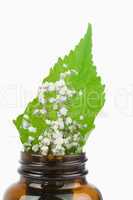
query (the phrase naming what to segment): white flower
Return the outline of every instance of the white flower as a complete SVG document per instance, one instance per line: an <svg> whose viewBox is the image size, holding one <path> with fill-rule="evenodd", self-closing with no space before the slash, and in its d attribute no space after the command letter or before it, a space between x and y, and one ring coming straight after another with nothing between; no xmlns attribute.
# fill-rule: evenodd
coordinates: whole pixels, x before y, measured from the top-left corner
<svg viewBox="0 0 133 200"><path fill-rule="evenodd" d="M66 88L64 87L62 88L61 89L59 92L60 95L65 95L66 93Z"/></svg>
<svg viewBox="0 0 133 200"><path fill-rule="evenodd" d="M68 148L66 149L71 149L73 147L72 142L68 142L70 143L66 145L68 146L65 146Z"/></svg>
<svg viewBox="0 0 133 200"><path fill-rule="evenodd" d="M45 104L46 102L43 96L44 95L40 95L39 94L38 99L41 104Z"/></svg>
<svg viewBox="0 0 133 200"><path fill-rule="evenodd" d="M30 117L26 114L25 113L23 117L28 120L29 118Z"/></svg>
<svg viewBox="0 0 133 200"><path fill-rule="evenodd" d="M35 145L33 145L32 148L33 151L36 152L39 150L39 145L37 144Z"/></svg>
<svg viewBox="0 0 133 200"><path fill-rule="evenodd" d="M67 97L66 96L62 96L61 95L60 100L61 103L66 101L67 99Z"/></svg>
<svg viewBox="0 0 133 200"><path fill-rule="evenodd" d="M55 90L55 84L50 82L48 87L48 91L52 92L53 91Z"/></svg>
<svg viewBox="0 0 133 200"><path fill-rule="evenodd" d="M75 74L77 75L78 73L79 72L73 69L71 71Z"/></svg>
<svg viewBox="0 0 133 200"><path fill-rule="evenodd" d="M22 127L23 129L27 129L30 125L29 122L28 122L25 120L23 120L22 123Z"/></svg>
<svg viewBox="0 0 133 200"><path fill-rule="evenodd" d="M74 126L72 125L71 125L68 127L70 131L73 131Z"/></svg>
<svg viewBox="0 0 133 200"><path fill-rule="evenodd" d="M31 136L28 137L28 142L30 143L34 141L34 138Z"/></svg>
<svg viewBox="0 0 133 200"><path fill-rule="evenodd" d="M65 102L67 99L67 97L65 96L57 95L56 102L59 103Z"/></svg>
<svg viewBox="0 0 133 200"><path fill-rule="evenodd" d="M68 97L72 97L75 93L75 91L69 90L67 90L67 95Z"/></svg>
<svg viewBox="0 0 133 200"><path fill-rule="evenodd" d="M58 126L59 128L58 123L57 121L52 121L51 123L51 127L54 131L58 130Z"/></svg>
<svg viewBox="0 0 133 200"><path fill-rule="evenodd" d="M85 124L84 123L83 128L87 128L87 124Z"/></svg>
<svg viewBox="0 0 133 200"><path fill-rule="evenodd" d="M66 121L67 126L68 125L72 123L72 119L69 117L67 117L65 123Z"/></svg>
<svg viewBox="0 0 133 200"><path fill-rule="evenodd" d="M70 144L71 140L71 137L70 136L64 139L64 143L66 146Z"/></svg>
<svg viewBox="0 0 133 200"><path fill-rule="evenodd" d="M67 64L63 64L63 67L67 68L69 66Z"/></svg>
<svg viewBox="0 0 133 200"><path fill-rule="evenodd" d="M29 151L31 149L31 145L30 145L27 143L22 144L24 145L24 149L27 151Z"/></svg>
<svg viewBox="0 0 133 200"><path fill-rule="evenodd" d="M50 104L51 103L57 102L56 101L56 99L52 97L49 99Z"/></svg>
<svg viewBox="0 0 133 200"><path fill-rule="evenodd" d="M67 76L71 75L71 71L69 71L71 70L67 71L63 73L60 74L60 78L63 79Z"/></svg>
<svg viewBox="0 0 133 200"><path fill-rule="evenodd" d="M60 137L62 137L62 132L58 130L55 130L55 133L54 131L52 136L54 140Z"/></svg>
<svg viewBox="0 0 133 200"><path fill-rule="evenodd" d="M76 94L76 90L73 90L72 93L73 95Z"/></svg>
<svg viewBox="0 0 133 200"><path fill-rule="evenodd" d="M71 75L71 71L70 70L66 72L66 74L67 76Z"/></svg>
<svg viewBox="0 0 133 200"><path fill-rule="evenodd" d="M41 134L38 139L39 140L41 141L43 138L43 136Z"/></svg>
<svg viewBox="0 0 133 200"><path fill-rule="evenodd" d="M47 119L45 121L47 125L50 125L51 123L51 121Z"/></svg>
<svg viewBox="0 0 133 200"><path fill-rule="evenodd" d="M29 143L24 143L24 145L23 143L24 147L30 147L32 145Z"/></svg>
<svg viewBox="0 0 133 200"><path fill-rule="evenodd" d="M57 116L60 117L61 117L61 116L60 112L57 112Z"/></svg>
<svg viewBox="0 0 133 200"><path fill-rule="evenodd" d="M77 127L80 128L83 126L81 124L77 124Z"/></svg>
<svg viewBox="0 0 133 200"><path fill-rule="evenodd" d="M79 135L78 134L74 134L76 135L73 135L73 139L76 143L77 140L77 143L79 139Z"/></svg>
<svg viewBox="0 0 133 200"><path fill-rule="evenodd" d="M73 124L76 125L77 125L77 123L74 119Z"/></svg>
<svg viewBox="0 0 133 200"><path fill-rule="evenodd" d="M28 130L31 132L36 132L37 128L31 126L27 128L29 129Z"/></svg>
<svg viewBox="0 0 133 200"><path fill-rule="evenodd" d="M84 116L82 114L80 117L80 120L83 120L84 118Z"/></svg>
<svg viewBox="0 0 133 200"><path fill-rule="evenodd" d="M59 144L59 146L63 144L64 141L62 137L57 138L55 141L54 139L54 145L55 143L58 147Z"/></svg>
<svg viewBox="0 0 133 200"><path fill-rule="evenodd" d="M41 115L42 114L46 114L47 113L46 109L41 109L43 110L40 110Z"/></svg>
<svg viewBox="0 0 133 200"><path fill-rule="evenodd" d="M48 152L48 149L50 149L46 146L42 146L41 149L42 155L46 156Z"/></svg>
<svg viewBox="0 0 133 200"><path fill-rule="evenodd" d="M58 105L56 104L53 105L53 110L57 110L58 109Z"/></svg>
<svg viewBox="0 0 133 200"><path fill-rule="evenodd" d="M42 141L43 144L49 146L50 144L50 140L51 139L47 138L44 137Z"/></svg>
<svg viewBox="0 0 133 200"><path fill-rule="evenodd" d="M66 75L65 73L61 73L60 76L61 79L63 79L67 76Z"/></svg>
<svg viewBox="0 0 133 200"><path fill-rule="evenodd" d="M65 87L65 81L64 80L60 80L56 82L56 90L59 91L64 85Z"/></svg>
<svg viewBox="0 0 133 200"><path fill-rule="evenodd" d="M78 143L77 142L73 142L72 145L73 146L78 146Z"/></svg>
<svg viewBox="0 0 133 200"><path fill-rule="evenodd" d="M79 92L79 96L82 96L83 94L84 93L80 90Z"/></svg>
<svg viewBox="0 0 133 200"><path fill-rule="evenodd" d="M68 111L65 107L62 107L60 110L60 114L64 116L66 116Z"/></svg>
<svg viewBox="0 0 133 200"><path fill-rule="evenodd" d="M58 125L60 129L64 129L64 123L62 118L59 118L58 121Z"/></svg>
<svg viewBox="0 0 133 200"><path fill-rule="evenodd" d="M39 114L40 110L39 109L35 109L33 113L34 114Z"/></svg>
<svg viewBox="0 0 133 200"><path fill-rule="evenodd" d="M58 145L58 146L55 147L55 145L52 149L52 151L53 155L59 156L58 155L60 156L65 154L65 151L64 147Z"/></svg>

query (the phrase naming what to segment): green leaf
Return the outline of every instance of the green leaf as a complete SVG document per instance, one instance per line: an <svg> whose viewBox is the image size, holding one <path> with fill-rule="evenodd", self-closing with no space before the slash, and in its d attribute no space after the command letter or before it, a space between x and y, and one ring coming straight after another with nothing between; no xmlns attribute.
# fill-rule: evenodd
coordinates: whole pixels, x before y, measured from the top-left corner
<svg viewBox="0 0 133 200"><path fill-rule="evenodd" d="M57 62L50 70L49 74L43 81L43 83L47 82L57 82L60 78L60 74L69 70L76 70L78 74L74 74L71 76L64 79L68 87L76 91L76 95L70 98L65 104L66 108L68 109L68 113L71 118L76 121L83 125L81 129L80 128L80 133L86 138L90 133L95 126L94 121L97 115L103 106L105 101L104 86L101 81L101 78L97 75L96 68L93 62L92 55L92 28L89 23L88 28L86 33L74 50L70 51L70 53L62 59L63 58L59 58ZM44 132L47 127L45 121L47 117L46 115L42 115L34 116L35 109L41 109L42 105L39 102L37 97L31 102L29 103L25 111L22 115L18 116L14 122L17 128L20 133L20 137L23 144L27 141L28 137L31 133L26 130L22 128L22 121L24 120L24 116L27 115L29 116L29 122L32 126L37 128L37 129L32 136L37 137L43 132ZM48 112L48 118L51 120L56 120L57 116L56 110L54 112L50 103L46 105ZM51 93L52 94L47 94L47 99L57 94ZM84 116L83 120L80 120L80 116Z"/></svg>

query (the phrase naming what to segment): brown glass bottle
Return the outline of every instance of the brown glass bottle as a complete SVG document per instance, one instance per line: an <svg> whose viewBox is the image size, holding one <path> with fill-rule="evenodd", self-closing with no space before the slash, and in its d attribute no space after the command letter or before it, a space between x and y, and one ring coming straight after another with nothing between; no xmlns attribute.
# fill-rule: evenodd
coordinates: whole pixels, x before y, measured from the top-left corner
<svg viewBox="0 0 133 200"><path fill-rule="evenodd" d="M4 200L102 200L102 197L99 191L93 186L89 184L86 179L87 170L85 168L85 162L87 161L86 157L84 153L78 156L52 157L51 156L47 157L42 156L38 154L22 153L21 156L21 166L19 170L21 177L19 182L11 186L7 191L4 196Z"/></svg>

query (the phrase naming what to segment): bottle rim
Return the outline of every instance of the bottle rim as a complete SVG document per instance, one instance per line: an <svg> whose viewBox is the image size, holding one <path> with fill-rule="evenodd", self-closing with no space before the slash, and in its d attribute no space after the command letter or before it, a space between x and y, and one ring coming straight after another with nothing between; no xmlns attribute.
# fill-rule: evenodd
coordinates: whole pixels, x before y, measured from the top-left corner
<svg viewBox="0 0 133 200"><path fill-rule="evenodd" d="M18 171L19 171L20 174L27 178L34 180L35 182L40 181L40 182L45 181L68 180L76 178L83 176L85 176L88 172L85 167L85 164L88 159L86 158L86 154L84 153L82 153L78 155L74 155L56 156L44 156L40 154L36 153L25 152L21 152L21 158L20 162L21 166Z"/></svg>

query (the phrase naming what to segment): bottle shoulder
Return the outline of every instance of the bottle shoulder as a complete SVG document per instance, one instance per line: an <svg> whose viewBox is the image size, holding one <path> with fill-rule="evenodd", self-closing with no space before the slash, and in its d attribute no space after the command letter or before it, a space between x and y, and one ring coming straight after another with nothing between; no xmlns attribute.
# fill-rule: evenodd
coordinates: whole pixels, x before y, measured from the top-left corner
<svg viewBox="0 0 133 200"><path fill-rule="evenodd" d="M102 197L101 193L100 192L94 185L90 184L85 184L80 187L74 190L73 196L73 200L81 200L79 199L88 200L103 200Z"/></svg>
<svg viewBox="0 0 133 200"><path fill-rule="evenodd" d="M10 186L9 187L6 191L4 195L4 196L3 200L14 200L21 199L22 196L26 194L26 190L27 186L24 182L17 182L15 183Z"/></svg>
<svg viewBox="0 0 133 200"><path fill-rule="evenodd" d="M40 189L37 185L31 184L30 185L25 182L19 182L10 186L7 190L4 196L4 199L2 200L21 200L26 198L26 200L28 200L32 197L35 197L39 199L40 197L44 197L45 198L48 194L49 198L52 198L60 200L66 199L69 200L102 200L102 198L101 194L98 189L94 186L90 184L87 183L79 185L76 185L76 187L72 187L70 188L65 186L58 190L54 190L54 188L48 192L47 190L47 192L40 187Z"/></svg>

